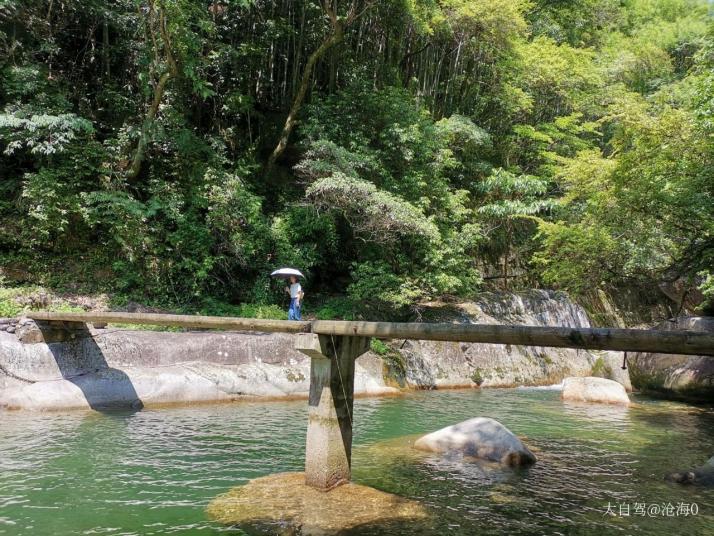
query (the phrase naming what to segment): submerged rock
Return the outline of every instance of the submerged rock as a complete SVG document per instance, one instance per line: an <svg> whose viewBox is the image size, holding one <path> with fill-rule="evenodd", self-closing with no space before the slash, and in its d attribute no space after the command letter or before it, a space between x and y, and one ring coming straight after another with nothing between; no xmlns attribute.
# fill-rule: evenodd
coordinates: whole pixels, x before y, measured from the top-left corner
<svg viewBox="0 0 714 536"><path fill-rule="evenodd" d="M250 534L285 534L319 535L337 534L356 527L363 529L388 525L408 526L409 522L416 523L428 517L427 511L420 503L368 487L349 482L328 492L323 492L304 484L304 473L282 473L255 479L216 498L206 508L210 518L223 524L236 526Z"/></svg>
<svg viewBox="0 0 714 536"><path fill-rule="evenodd" d="M419 438L414 444L415 449L444 453L456 453L502 463L512 466L526 465L534 463L536 459L535 455L509 430L499 422L491 418L477 417L442 429Z"/></svg>
<svg viewBox="0 0 714 536"><path fill-rule="evenodd" d="M702 466L691 470L675 472L667 475L666 480L677 483L684 484L689 484L700 485L710 487L714 487L714 457L712 457Z"/></svg>
<svg viewBox="0 0 714 536"><path fill-rule="evenodd" d="M562 400L567 401L630 405L630 401L624 387L619 383L608 379L593 377L582 377L572 378L567 378L563 381Z"/></svg>

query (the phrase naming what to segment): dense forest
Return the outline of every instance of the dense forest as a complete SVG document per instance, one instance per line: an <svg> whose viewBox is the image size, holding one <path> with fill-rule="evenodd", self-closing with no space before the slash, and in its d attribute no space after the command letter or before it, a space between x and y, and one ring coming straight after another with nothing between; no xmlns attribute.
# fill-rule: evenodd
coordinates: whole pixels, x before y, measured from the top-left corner
<svg viewBox="0 0 714 536"><path fill-rule="evenodd" d="M421 302L466 299L484 289L557 288L581 297L597 291L616 297L628 294L656 302L665 288L678 288L680 297L697 292L714 302L714 27L706 1L687 0L0 0L0 287L39 285L60 292L108 293L116 304L130 300L178 310L230 311L239 304L278 304L281 289L267 277L276 266L296 266L308 275L308 306L327 316L409 316Z"/></svg>

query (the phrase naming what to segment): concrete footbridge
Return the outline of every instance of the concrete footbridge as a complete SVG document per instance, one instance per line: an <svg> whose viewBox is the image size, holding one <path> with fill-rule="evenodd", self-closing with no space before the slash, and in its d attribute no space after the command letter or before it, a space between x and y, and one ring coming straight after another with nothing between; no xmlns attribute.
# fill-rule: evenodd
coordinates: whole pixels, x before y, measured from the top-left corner
<svg viewBox="0 0 714 536"><path fill-rule="evenodd" d="M114 312L65 313L48 312L27 312L26 317L35 320L42 330L70 328L78 323L100 326L108 324L139 324L196 329L295 333L295 348L311 358L311 364L305 474L308 485L327 491L350 479L355 360L369 349L371 338L448 341L639 352L714 356L714 334L701 332L606 328L580 328L456 323L407 323L352 321L294 321L183 315Z"/></svg>

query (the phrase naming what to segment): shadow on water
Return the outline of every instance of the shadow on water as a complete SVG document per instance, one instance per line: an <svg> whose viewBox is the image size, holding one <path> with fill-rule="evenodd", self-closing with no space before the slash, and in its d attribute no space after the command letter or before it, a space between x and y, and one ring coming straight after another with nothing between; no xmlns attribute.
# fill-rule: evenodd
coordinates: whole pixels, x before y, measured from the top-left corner
<svg viewBox="0 0 714 536"><path fill-rule="evenodd" d="M64 379L76 385L82 392L88 404L93 410L103 412L118 410L140 411L144 406L129 376L123 371L109 366L104 354L85 324L71 329L73 340L65 342L51 342L47 344ZM46 334L53 330L48 324L37 322L38 327Z"/></svg>

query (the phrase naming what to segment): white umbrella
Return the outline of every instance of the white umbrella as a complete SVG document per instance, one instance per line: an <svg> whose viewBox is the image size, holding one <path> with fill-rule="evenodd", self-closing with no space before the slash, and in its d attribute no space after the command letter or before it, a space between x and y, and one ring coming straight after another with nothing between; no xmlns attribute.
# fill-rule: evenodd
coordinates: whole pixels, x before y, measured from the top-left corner
<svg viewBox="0 0 714 536"><path fill-rule="evenodd" d="M299 270L292 268L281 268L276 270L271 273L271 277L275 277L284 279L288 279L291 276L301 277L305 277Z"/></svg>

